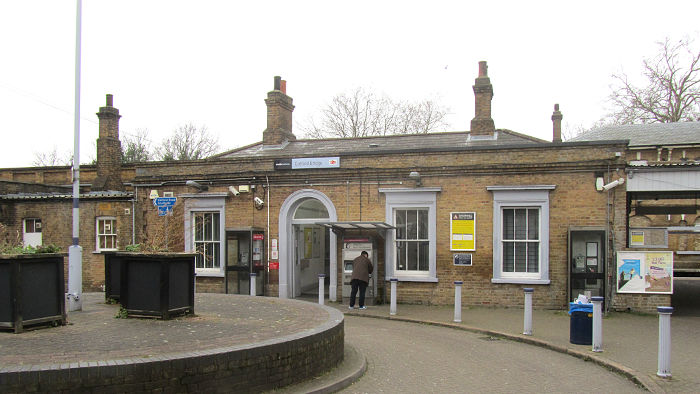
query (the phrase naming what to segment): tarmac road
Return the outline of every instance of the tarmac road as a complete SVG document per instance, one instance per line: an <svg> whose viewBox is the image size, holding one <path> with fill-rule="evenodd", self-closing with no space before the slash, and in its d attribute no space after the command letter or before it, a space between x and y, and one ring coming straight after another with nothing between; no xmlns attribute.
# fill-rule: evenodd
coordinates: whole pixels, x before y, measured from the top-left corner
<svg viewBox="0 0 700 394"><path fill-rule="evenodd" d="M592 363L542 348L511 341L495 339L469 332L442 327L380 319L356 317L345 315L345 340L353 345L367 358L367 370L364 376L341 393L416 393L420 392L451 393L517 392L522 393L565 392L596 392L635 393L644 391L625 378Z"/></svg>

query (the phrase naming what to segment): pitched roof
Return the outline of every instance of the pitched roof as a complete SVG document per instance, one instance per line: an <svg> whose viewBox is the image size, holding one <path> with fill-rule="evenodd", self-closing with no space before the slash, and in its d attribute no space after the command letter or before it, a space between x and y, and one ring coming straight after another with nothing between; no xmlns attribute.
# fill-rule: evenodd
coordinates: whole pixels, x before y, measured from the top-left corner
<svg viewBox="0 0 700 394"><path fill-rule="evenodd" d="M490 138L469 137L469 132L454 132L398 135L350 138L316 139L300 139L275 146L264 146L262 142L235 149L214 156L211 158L233 158L250 156L263 157L327 156L331 155L356 154L379 152L403 152L419 150L452 150L456 148L483 147L519 145L531 145L550 142L504 129L498 129L496 133L496 139Z"/></svg>
<svg viewBox="0 0 700 394"><path fill-rule="evenodd" d="M570 141L629 140L629 147L641 146L674 145L700 144L700 122L678 122L676 123L660 123L608 126L601 127L591 130L571 139Z"/></svg>

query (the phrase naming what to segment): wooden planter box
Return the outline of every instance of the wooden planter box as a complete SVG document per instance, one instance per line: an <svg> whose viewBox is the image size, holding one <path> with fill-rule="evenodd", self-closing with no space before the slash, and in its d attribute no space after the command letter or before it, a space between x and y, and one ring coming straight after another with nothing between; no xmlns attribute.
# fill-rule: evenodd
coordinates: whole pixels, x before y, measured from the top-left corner
<svg viewBox="0 0 700 394"><path fill-rule="evenodd" d="M53 253L49 254L17 255L0 255L0 328L13 328L15 333L20 333L28 326L40 324L66 324L64 270L64 254Z"/></svg>
<svg viewBox="0 0 700 394"><path fill-rule="evenodd" d="M117 255L117 252L103 252L105 260L105 300L107 301L112 300L119 301L121 292L121 263L124 257L123 255Z"/></svg>
<svg viewBox="0 0 700 394"><path fill-rule="evenodd" d="M194 312L195 254L191 253L157 253L151 254L123 252L118 252L114 255L121 259L121 267L120 301L121 305L126 311L128 316L150 316L168 319L175 315Z"/></svg>

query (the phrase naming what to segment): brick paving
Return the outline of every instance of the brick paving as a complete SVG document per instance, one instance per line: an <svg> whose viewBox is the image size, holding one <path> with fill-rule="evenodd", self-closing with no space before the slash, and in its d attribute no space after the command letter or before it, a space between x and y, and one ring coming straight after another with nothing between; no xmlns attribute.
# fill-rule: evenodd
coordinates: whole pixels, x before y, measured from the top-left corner
<svg viewBox="0 0 700 394"><path fill-rule="evenodd" d="M165 321L151 318L135 318L123 319L115 318L119 310L119 305L105 303L103 293L83 293L83 311L68 312L68 325L36 329L17 334L7 331L0 331L0 369L24 366L76 363L97 363L116 359L153 358L185 352L201 351L226 347L244 347L287 336L297 336L320 325L328 320L328 314L311 304L273 298L215 294L195 294L195 315Z"/></svg>

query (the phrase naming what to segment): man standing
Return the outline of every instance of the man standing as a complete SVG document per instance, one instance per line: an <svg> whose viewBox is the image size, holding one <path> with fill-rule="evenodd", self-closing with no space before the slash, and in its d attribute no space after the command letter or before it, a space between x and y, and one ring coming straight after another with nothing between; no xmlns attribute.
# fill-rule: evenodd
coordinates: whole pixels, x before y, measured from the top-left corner
<svg viewBox="0 0 700 394"><path fill-rule="evenodd" d="M365 298L365 294L369 281L369 276L373 271L373 266L368 257L368 252L362 251L360 255L353 260L353 270L351 278L351 295L349 309L353 309L355 304L355 298L359 288L360 295L359 296L359 309L363 310L367 308L364 306Z"/></svg>

